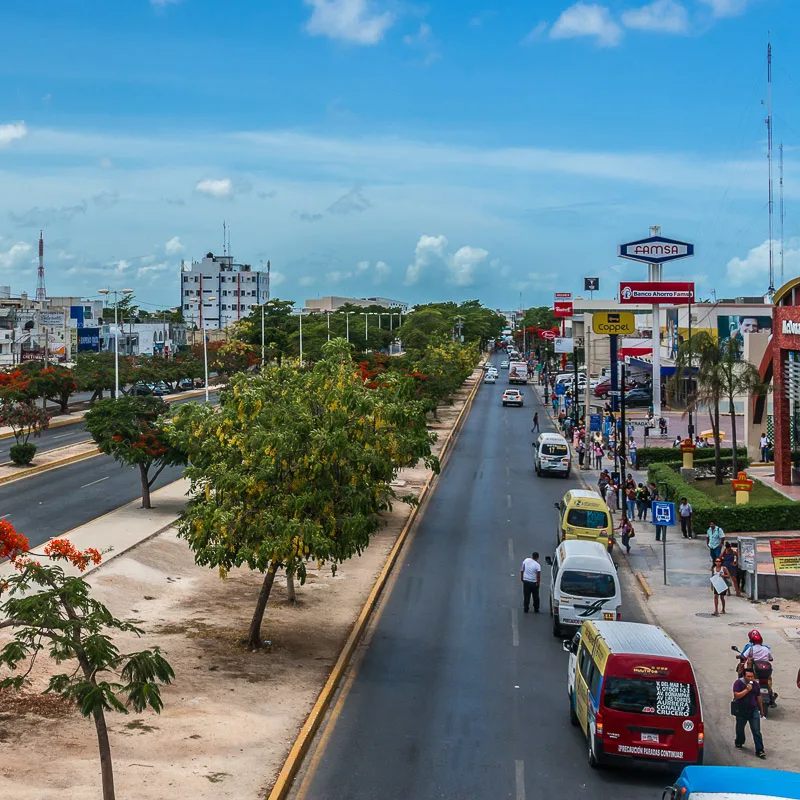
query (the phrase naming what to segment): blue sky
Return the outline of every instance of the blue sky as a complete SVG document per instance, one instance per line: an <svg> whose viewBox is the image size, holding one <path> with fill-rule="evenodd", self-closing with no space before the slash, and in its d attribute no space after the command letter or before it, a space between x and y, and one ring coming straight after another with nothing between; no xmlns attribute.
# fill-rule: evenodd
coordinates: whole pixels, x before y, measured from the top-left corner
<svg viewBox="0 0 800 800"><path fill-rule="evenodd" d="M222 249L222 220L228 220L236 260L273 263L273 296L301 299L328 294L364 296L377 294L414 302L473 299L504 309L551 302L553 290L580 291L583 276L600 276L603 295L612 295L619 278L645 277L644 267L615 258L617 243L643 237L651 224L661 224L664 234L696 243L696 257L665 268L665 278L693 277L702 296L756 294L766 290L768 245L765 98L767 32L773 32L775 142L786 144L786 280L800 273L800 227L795 210L800 193L800 58L794 45L800 17L797 0L432 0L422 3L400 0L87 0L3 0L4 44L0 67L0 284L34 292L37 231L45 229L48 293L96 295L97 288L132 286L143 303L176 304L180 261Z"/></svg>

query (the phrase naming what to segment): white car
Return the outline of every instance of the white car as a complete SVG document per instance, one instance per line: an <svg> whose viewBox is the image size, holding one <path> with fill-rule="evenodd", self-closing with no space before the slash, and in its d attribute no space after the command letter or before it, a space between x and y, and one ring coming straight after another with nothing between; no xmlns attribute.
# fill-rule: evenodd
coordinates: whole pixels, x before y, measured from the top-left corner
<svg viewBox="0 0 800 800"><path fill-rule="evenodd" d="M500 369L509 369L509 360L505 360L500 362Z"/></svg>
<svg viewBox="0 0 800 800"><path fill-rule="evenodd" d="M520 391L516 389L507 389L503 392L502 399L502 403L503 407L510 405L516 405L522 407L524 402L523 397Z"/></svg>
<svg viewBox="0 0 800 800"><path fill-rule="evenodd" d="M488 384L496 384L497 380L497 375L491 372L486 374L484 378L483 383Z"/></svg>

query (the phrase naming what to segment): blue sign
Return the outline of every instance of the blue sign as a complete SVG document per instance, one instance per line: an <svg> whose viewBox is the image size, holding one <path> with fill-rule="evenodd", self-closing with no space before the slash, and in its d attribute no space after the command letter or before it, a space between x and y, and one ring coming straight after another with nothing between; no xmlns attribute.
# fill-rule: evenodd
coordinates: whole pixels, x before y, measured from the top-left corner
<svg viewBox="0 0 800 800"><path fill-rule="evenodd" d="M659 236L655 236L620 245L618 255L622 258L653 264L660 264L674 260L694 256L694 244L687 243Z"/></svg>
<svg viewBox="0 0 800 800"><path fill-rule="evenodd" d="M77 325L76 327L80 329L84 327L84 306L70 306L70 318L77 320Z"/></svg>
<svg viewBox="0 0 800 800"><path fill-rule="evenodd" d="M599 432L601 429L601 414L590 414L590 432Z"/></svg>
<svg viewBox="0 0 800 800"><path fill-rule="evenodd" d="M651 505L652 507L652 521L654 525L672 526L676 525L675 503L663 501L653 501Z"/></svg>
<svg viewBox="0 0 800 800"><path fill-rule="evenodd" d="M78 352L85 352L90 351L95 352L99 352L100 348L100 330L97 326L92 328L78 328L77 332L78 348Z"/></svg>
<svg viewBox="0 0 800 800"><path fill-rule="evenodd" d="M565 395L567 387L565 383L557 383L555 386L555 395Z"/></svg>

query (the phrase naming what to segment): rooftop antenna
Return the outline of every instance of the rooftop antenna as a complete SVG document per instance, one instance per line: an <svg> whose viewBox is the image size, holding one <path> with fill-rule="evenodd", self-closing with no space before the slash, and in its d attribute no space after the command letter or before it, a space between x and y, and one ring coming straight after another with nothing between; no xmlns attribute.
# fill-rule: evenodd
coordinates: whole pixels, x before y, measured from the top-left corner
<svg viewBox="0 0 800 800"><path fill-rule="evenodd" d="M270 293L270 282L271 264L269 260L267 262L267 282L266 289L267 301L271 300Z"/></svg>
<svg viewBox="0 0 800 800"><path fill-rule="evenodd" d="M223 256L227 256L227 228L225 219L223 222Z"/></svg>
<svg viewBox="0 0 800 800"><path fill-rule="evenodd" d="M783 155L784 151L783 144L781 141L780 148L780 175L779 179L780 195L780 208L779 212L780 226L780 277L781 285L784 284L784 228L785 213L784 192L784 166Z"/></svg>
<svg viewBox="0 0 800 800"><path fill-rule="evenodd" d="M769 280L768 295L770 302L775 293L774 278L773 218L773 177L772 154L773 131L772 126L772 56L771 41L768 37L767 58L767 118L766 116L768 155L768 205L769 227Z"/></svg>
<svg viewBox="0 0 800 800"><path fill-rule="evenodd" d="M43 233L40 229L39 251L38 276L36 294L35 298L37 302L44 302L46 298L45 276L43 258L44 250Z"/></svg>

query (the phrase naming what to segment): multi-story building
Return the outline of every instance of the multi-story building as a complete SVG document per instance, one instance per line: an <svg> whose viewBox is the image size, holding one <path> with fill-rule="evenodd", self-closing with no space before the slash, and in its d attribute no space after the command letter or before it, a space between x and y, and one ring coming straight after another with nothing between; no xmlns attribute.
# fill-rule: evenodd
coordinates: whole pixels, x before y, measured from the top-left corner
<svg viewBox="0 0 800 800"><path fill-rule="evenodd" d="M210 252L199 262L195 262L181 271L181 306L184 319L190 327L213 329L224 328L249 315L253 308L269 300L269 271L253 270L249 264L235 264L231 255L216 256Z"/></svg>
<svg viewBox="0 0 800 800"><path fill-rule="evenodd" d="M409 307L407 303L382 297L357 298L333 296L325 296L320 298L310 299L305 300L305 309L314 312L333 312L348 304L360 307L378 306L395 310L403 314L408 313Z"/></svg>

